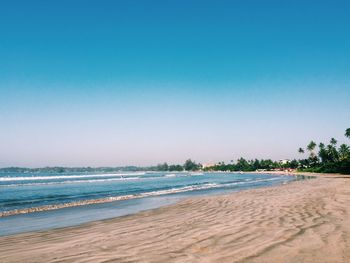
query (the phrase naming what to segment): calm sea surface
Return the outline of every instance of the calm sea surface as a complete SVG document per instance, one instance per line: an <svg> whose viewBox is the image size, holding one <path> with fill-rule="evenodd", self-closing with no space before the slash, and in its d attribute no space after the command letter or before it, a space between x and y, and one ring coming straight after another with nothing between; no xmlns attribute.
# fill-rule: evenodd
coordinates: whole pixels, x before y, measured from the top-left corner
<svg viewBox="0 0 350 263"><path fill-rule="evenodd" d="M226 173L195 173L147 172L121 173L108 174L63 173L57 174L34 173L28 174L0 173L0 217L0 235L6 235L24 232L76 225L83 223L124 215L173 203L183 198L198 195L205 195L232 192L247 189L282 184L292 180L299 180L295 177L264 174Z"/></svg>

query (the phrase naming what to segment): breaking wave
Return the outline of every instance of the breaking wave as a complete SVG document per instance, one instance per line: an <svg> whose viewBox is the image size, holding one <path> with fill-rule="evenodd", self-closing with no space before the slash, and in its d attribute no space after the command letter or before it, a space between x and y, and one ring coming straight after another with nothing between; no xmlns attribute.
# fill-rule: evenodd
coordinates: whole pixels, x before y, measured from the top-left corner
<svg viewBox="0 0 350 263"><path fill-rule="evenodd" d="M249 181L243 181L220 184L216 183L207 183L199 185L192 185L176 188L152 191L142 193L117 196L105 197L96 199L92 199L79 201L68 202L59 204L46 205L37 207L18 209L0 212L0 217L4 217L19 214L23 214L35 212L54 210L64 208L96 204L125 200L141 198L153 196L157 196L194 191L210 189L219 188L224 188L231 187L235 185L250 184L260 182L276 180L281 179L277 177L275 178L261 179Z"/></svg>
<svg viewBox="0 0 350 263"><path fill-rule="evenodd" d="M135 176L144 175L145 173L143 172L141 173L126 173L106 174L95 174L75 175L64 175L44 176L31 176L11 177L0 177L0 182L3 181L27 181L42 180L46 180L67 179L71 179L86 178L107 177L112 177Z"/></svg>

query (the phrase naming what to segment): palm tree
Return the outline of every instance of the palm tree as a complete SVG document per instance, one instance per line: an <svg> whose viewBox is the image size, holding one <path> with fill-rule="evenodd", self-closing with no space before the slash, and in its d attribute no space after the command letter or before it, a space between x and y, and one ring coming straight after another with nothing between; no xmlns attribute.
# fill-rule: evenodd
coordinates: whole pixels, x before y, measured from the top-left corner
<svg viewBox="0 0 350 263"><path fill-rule="evenodd" d="M322 162L327 162L329 158L328 157L328 153L325 147L325 144L321 142L320 144L319 142L319 150L318 155Z"/></svg>
<svg viewBox="0 0 350 263"><path fill-rule="evenodd" d="M350 158L350 150L349 146L348 146L345 144L341 144L338 151L339 155L339 159L342 160L344 160L348 158L349 156Z"/></svg>
<svg viewBox="0 0 350 263"><path fill-rule="evenodd" d="M313 141L311 141L307 146L307 148L309 151L313 151L315 149L316 145L317 144Z"/></svg>
<svg viewBox="0 0 350 263"><path fill-rule="evenodd" d="M339 159L339 155L335 146L331 143L332 144L327 145L327 153L329 157L331 162L337 162Z"/></svg>
<svg viewBox="0 0 350 263"><path fill-rule="evenodd" d="M304 149L300 147L298 150L299 153L302 154L305 152Z"/></svg>
<svg viewBox="0 0 350 263"><path fill-rule="evenodd" d="M310 156L313 157L314 157L315 154L313 152L314 148L315 150L316 144L314 141L311 141L307 146L307 150L310 151Z"/></svg>
<svg viewBox="0 0 350 263"><path fill-rule="evenodd" d="M331 138L330 143L331 144L334 146L337 144L337 140L335 138Z"/></svg>
<svg viewBox="0 0 350 263"><path fill-rule="evenodd" d="M347 130L346 128L345 135L346 137L350 138L350 128L348 128Z"/></svg>

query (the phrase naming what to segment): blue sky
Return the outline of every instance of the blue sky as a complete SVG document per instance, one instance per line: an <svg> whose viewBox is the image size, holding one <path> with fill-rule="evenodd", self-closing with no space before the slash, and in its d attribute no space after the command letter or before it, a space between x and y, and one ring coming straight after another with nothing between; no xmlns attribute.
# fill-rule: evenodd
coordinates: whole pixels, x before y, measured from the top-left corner
<svg viewBox="0 0 350 263"><path fill-rule="evenodd" d="M345 1L125 1L2 1L0 12L0 166L111 166L132 164L145 165L163 162L183 162L187 157L206 163L236 159L240 156L277 159L298 157L296 149L312 139L326 142L333 136L344 142L344 130L350 126L350 3Z"/></svg>

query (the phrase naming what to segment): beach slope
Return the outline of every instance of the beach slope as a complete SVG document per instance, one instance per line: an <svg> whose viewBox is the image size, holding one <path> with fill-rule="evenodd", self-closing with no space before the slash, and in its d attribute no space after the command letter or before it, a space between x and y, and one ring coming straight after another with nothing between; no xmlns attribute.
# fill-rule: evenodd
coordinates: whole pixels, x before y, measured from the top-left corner
<svg viewBox="0 0 350 263"><path fill-rule="evenodd" d="M22 234L0 238L0 262L148 262L350 262L350 178L321 178L295 182L285 185L244 191L232 194L188 199L174 205L115 219L94 222L80 226L33 233Z"/></svg>

